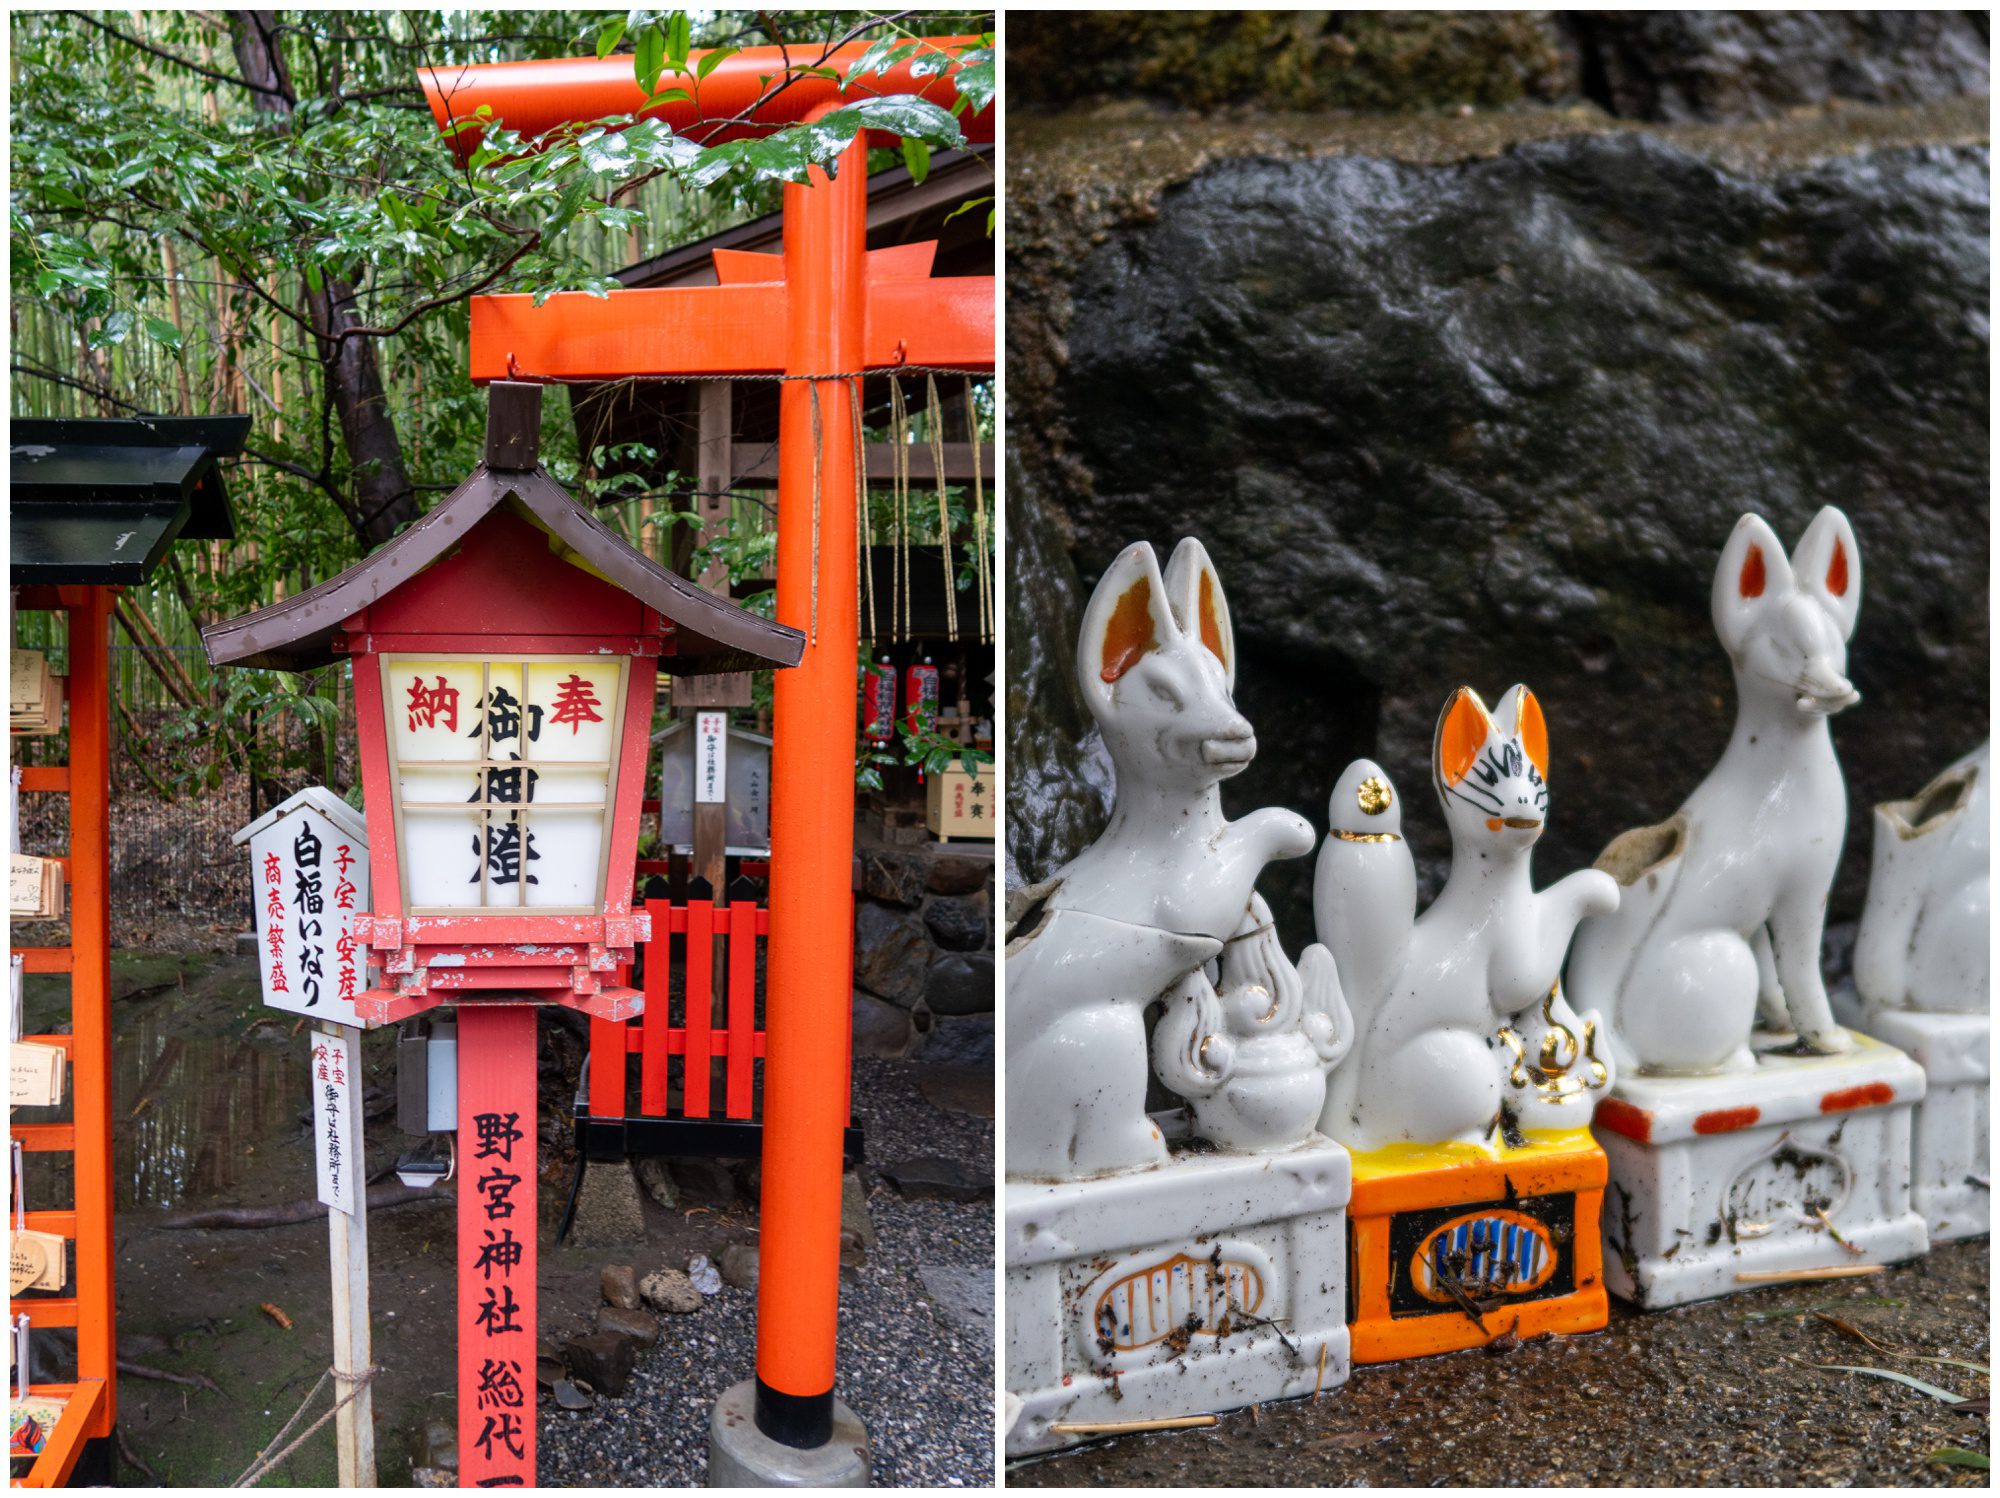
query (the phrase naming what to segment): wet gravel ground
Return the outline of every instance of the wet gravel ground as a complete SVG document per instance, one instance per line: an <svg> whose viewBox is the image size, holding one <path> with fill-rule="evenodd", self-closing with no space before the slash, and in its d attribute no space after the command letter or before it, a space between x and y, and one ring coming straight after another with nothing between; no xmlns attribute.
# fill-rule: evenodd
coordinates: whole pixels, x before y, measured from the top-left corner
<svg viewBox="0 0 2000 1498"><path fill-rule="evenodd" d="M1989 1239L1943 1245L1913 1265L1858 1280L1785 1286L1644 1316L1613 1302L1612 1326L1601 1334L1359 1369L1339 1393L1233 1414L1212 1430L1130 1437L1009 1468L1008 1486L1790 1485L1988 1485L1988 1473L1928 1463L1928 1453L1950 1446L1988 1452L1987 1379L1973 1370L1892 1353L1917 1353L1989 1366ZM1976 1413L1958 1413L1932 1397L1884 1379L1816 1369L1815 1364L1864 1365L1907 1373L1977 1402ZM1809 1312L1836 1317L1891 1352L1879 1351Z"/></svg>
<svg viewBox="0 0 2000 1498"><path fill-rule="evenodd" d="M878 1240L862 1266L842 1270L836 1391L868 1427L875 1486L989 1486L995 1481L993 1336L945 1319L927 1299L917 1274L920 1265L979 1266L989 1287L994 1259L994 1204L991 1198L969 1203L903 1200L862 1165L861 1174ZM700 1486L706 1482L708 1413L718 1394L755 1371L755 1293L727 1286L692 1316L664 1316L661 1343L641 1353L625 1395L572 1415L543 1402L539 1426L539 1479L544 1486ZM856 1059L854 1097L869 1162L884 1165L918 1156L944 1156L989 1179L993 1166L993 1120L934 1109L919 1093L920 1064ZM661 1265L641 1254L634 1259L642 1275ZM634 1256L603 1253L606 1262Z"/></svg>

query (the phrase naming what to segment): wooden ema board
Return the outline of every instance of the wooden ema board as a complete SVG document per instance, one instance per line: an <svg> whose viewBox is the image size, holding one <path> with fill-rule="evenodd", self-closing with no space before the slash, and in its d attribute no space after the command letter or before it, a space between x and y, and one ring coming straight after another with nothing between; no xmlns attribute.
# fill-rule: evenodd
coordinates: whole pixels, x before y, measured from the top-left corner
<svg viewBox="0 0 2000 1498"><path fill-rule="evenodd" d="M536 1010L527 1004L465 1005L459 1006L457 1192L459 1346L458 1423L461 1486L535 1486L536 1168Z"/></svg>
<svg viewBox="0 0 2000 1498"><path fill-rule="evenodd" d="M1504 1151L1498 1161L1472 1147L1394 1149L1355 1154L1349 1216L1350 1355L1356 1364L1384 1362L1482 1346L1509 1332L1520 1336L1600 1330L1608 1323L1608 1297L1603 1282L1599 1220L1608 1172L1607 1158L1585 1129ZM1461 1300L1444 1281L1482 1281L1496 1288Z"/></svg>
<svg viewBox="0 0 2000 1498"><path fill-rule="evenodd" d="M720 905L698 899L678 907L662 901L645 902L654 934L645 946L645 1011L636 1022L591 1021L590 1115L614 1119L627 1116L626 1055L641 1056L638 1115L667 1117L676 1056L682 1093L681 1116L700 1120L718 1116L745 1121L753 1116L755 1065L766 1053L766 1035L756 1027L757 940L769 934L769 912L750 900ZM674 936L681 936L685 999L681 1023L676 1026L670 994L674 965ZM724 1021L716 1023L714 998L719 991L727 995ZM722 1086L716 1089L713 1062L723 1063ZM723 962L716 962L716 938L725 938Z"/></svg>

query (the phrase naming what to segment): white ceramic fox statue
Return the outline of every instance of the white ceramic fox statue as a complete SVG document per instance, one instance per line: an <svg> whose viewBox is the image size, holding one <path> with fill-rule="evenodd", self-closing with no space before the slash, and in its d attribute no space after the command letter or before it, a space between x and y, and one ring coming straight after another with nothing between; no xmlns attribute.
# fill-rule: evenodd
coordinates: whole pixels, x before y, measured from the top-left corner
<svg viewBox="0 0 2000 1498"><path fill-rule="evenodd" d="M1499 1043L1499 1031L1532 1030L1534 1016L1549 1004L1547 1022L1575 1038L1564 1059L1590 1069L1589 1093L1609 1085L1610 1074L1595 1055L1596 1016L1578 1017L1551 998L1572 933L1586 915L1616 908L1618 886L1605 874L1582 870L1537 893L1530 880L1529 857L1548 817L1548 734L1540 705L1526 686L1516 686L1491 715L1470 687L1457 691L1438 720L1432 774L1454 842L1446 886L1420 918L1415 913L1415 879L1394 787L1373 761L1357 761L1344 772L1330 800L1330 830L1316 869L1314 899L1318 938L1331 950L1359 1038L1334 1074L1320 1129L1356 1151L1405 1142L1490 1144L1501 1135L1509 1108L1525 1127L1551 1125L1526 1088L1530 1118L1508 1082L1518 1060ZM1588 1120L1588 1096L1567 1110L1579 1126Z"/></svg>
<svg viewBox="0 0 2000 1498"><path fill-rule="evenodd" d="M1874 810L1874 845L1868 894L1857 936L1853 966L1857 989L1870 1012L1888 1009L1983 1013L1990 1008L1990 745L1982 745L1940 774L1911 799L1879 803Z"/></svg>
<svg viewBox="0 0 2000 1498"><path fill-rule="evenodd" d="M1044 884L1019 892L1006 953L1008 1175L1028 1179L1070 1179L1162 1163L1166 1144L1144 1108L1149 1063L1144 1011L1191 972L1211 960L1244 921L1256 879L1268 861L1310 852L1313 837L1304 817L1269 807L1230 823L1221 812L1218 783L1248 766L1257 749L1252 727L1232 704L1235 652L1229 613L1218 576L1202 546L1190 537L1178 544L1163 578L1150 545L1140 542L1120 553L1100 581L1085 612L1077 660L1078 682L1116 768L1116 800L1104 834Z"/></svg>
<svg viewBox="0 0 2000 1498"><path fill-rule="evenodd" d="M1579 931L1567 983L1578 1003L1602 1008L1619 1064L1657 1074L1697 1075L1754 1068L1750 1039L1760 1011L1773 1031L1793 1031L1805 1049L1826 1054L1849 1050L1853 1041L1834 1021L1819 964L1825 908L1846 831L1847 797L1827 720L1860 698L1846 676L1846 644L1854 629L1861 596L1861 560L1849 522L1831 506L1816 515L1789 558L1764 520L1748 513L1737 522L1716 569L1710 598L1713 623L1734 668L1738 705L1734 729L1721 759L1669 821L1621 834L1596 861L1624 887L1619 908Z"/></svg>

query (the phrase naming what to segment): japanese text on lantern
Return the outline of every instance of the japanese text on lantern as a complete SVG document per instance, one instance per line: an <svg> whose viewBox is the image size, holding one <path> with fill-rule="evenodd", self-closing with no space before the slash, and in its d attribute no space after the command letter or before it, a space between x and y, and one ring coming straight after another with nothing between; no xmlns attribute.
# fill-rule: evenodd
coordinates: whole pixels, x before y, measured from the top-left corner
<svg viewBox="0 0 2000 1498"><path fill-rule="evenodd" d="M479 1276L479 1302L475 1314L477 1377L473 1391L477 1429L474 1439L483 1469L500 1469L500 1476L483 1478L480 1485L516 1485L524 1481L533 1411L526 1397L524 1345L530 1331L522 1319L522 1306L516 1292L523 1272L524 1246L515 1229L532 1236L534 1223L516 1217L522 1205L532 1217L533 1186L515 1200L524 1178L515 1167L515 1146L524 1139L517 1111L476 1113L470 1175L482 1232L470 1270ZM505 1472L510 1465L524 1471L518 1476Z"/></svg>
<svg viewBox="0 0 2000 1498"><path fill-rule="evenodd" d="M408 910L413 913L474 909L591 910L601 898L602 870L626 661L609 657L493 659L393 655L382 659Z"/></svg>

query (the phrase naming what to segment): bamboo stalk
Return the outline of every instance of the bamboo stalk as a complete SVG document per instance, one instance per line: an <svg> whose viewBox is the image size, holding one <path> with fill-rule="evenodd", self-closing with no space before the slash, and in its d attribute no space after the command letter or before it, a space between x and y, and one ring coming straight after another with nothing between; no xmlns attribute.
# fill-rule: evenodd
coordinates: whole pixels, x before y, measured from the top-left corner
<svg viewBox="0 0 2000 1498"><path fill-rule="evenodd" d="M203 705L192 685L142 612L130 606L122 596L114 599L114 612L143 659L145 659L168 690L183 706L193 711L202 711Z"/></svg>

